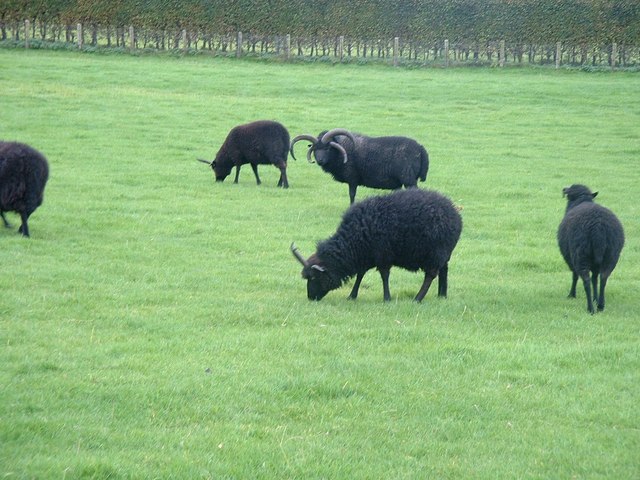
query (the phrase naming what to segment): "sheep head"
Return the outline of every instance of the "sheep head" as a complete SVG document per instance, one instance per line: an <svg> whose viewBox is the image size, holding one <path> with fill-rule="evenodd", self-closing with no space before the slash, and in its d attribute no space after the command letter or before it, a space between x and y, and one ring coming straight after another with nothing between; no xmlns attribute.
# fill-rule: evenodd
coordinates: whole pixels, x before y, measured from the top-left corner
<svg viewBox="0 0 640 480"><path fill-rule="evenodd" d="M583 185L575 184L568 187L563 188L563 196L566 196L568 201L567 210L568 210L577 205L584 202L592 202L594 198L599 194L596 192L592 193L589 188Z"/></svg>
<svg viewBox="0 0 640 480"><path fill-rule="evenodd" d="M311 155L315 152L315 157L319 164L323 165L327 163L330 155L333 153L332 149L337 150L343 158L343 162L347 164L348 158L346 150L342 145L334 140L335 136L342 135L346 136L355 142L353 135L348 130L337 128L320 134L317 138L307 134L297 136L291 141L290 152L295 160L293 149L295 143L302 140L306 140L311 142L307 152L307 159L310 163L314 163Z"/></svg>
<svg viewBox="0 0 640 480"><path fill-rule="evenodd" d="M209 164L214 173L216 178L216 182L223 182L230 173L232 169L231 166L227 168L216 162L216 160L210 162L210 161L199 158L197 160L203 163Z"/></svg>
<svg viewBox="0 0 640 480"><path fill-rule="evenodd" d="M332 276L330 275L315 254L308 258L305 258L293 242L290 248L295 258L303 265L302 278L307 280L307 295L309 300L319 301L330 291L340 286L341 282L336 283Z"/></svg>

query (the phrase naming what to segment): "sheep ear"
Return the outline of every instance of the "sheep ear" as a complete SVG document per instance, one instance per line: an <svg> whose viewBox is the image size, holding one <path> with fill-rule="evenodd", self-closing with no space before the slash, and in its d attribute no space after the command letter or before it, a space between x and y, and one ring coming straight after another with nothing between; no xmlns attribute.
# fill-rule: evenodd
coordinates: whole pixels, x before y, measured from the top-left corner
<svg viewBox="0 0 640 480"><path fill-rule="evenodd" d="M598 194L600 192L596 192L592 193L592 198L595 198Z"/></svg>

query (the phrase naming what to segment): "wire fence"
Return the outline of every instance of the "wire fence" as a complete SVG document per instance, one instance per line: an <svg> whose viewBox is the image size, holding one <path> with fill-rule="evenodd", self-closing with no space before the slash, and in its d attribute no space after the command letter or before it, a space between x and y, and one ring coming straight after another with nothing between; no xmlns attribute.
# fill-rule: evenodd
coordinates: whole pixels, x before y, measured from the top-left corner
<svg viewBox="0 0 640 480"><path fill-rule="evenodd" d="M399 37L387 39L366 39L343 36L315 36L261 35L239 32L220 33L201 30L116 27L77 23L67 25L47 24L27 21L1 25L2 43L25 48L71 48L90 51L103 50L122 50L138 54L149 52L176 52L182 54L205 54L215 56L249 56L280 59L286 61L319 61L352 63L377 62L399 65L418 66L509 66L542 65L606 68L640 68L640 47L621 44L573 44L562 42L540 44L528 43L509 43L501 41L450 42L446 40L406 39Z"/></svg>

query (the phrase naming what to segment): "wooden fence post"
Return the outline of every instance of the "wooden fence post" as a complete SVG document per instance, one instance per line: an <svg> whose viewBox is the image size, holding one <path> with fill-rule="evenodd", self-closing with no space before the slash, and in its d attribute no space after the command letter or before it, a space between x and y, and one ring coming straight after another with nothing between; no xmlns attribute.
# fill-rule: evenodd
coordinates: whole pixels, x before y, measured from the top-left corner
<svg viewBox="0 0 640 480"><path fill-rule="evenodd" d="M344 36L339 36L338 41L338 54L339 62L342 63L344 56Z"/></svg>
<svg viewBox="0 0 640 480"><path fill-rule="evenodd" d="M445 67L448 67L449 65L449 40L447 39L445 40L444 41L444 49L445 63Z"/></svg>
<svg viewBox="0 0 640 480"><path fill-rule="evenodd" d="M135 50L136 46L135 41L135 34L134 27L132 26L129 27L129 32L130 48L131 50Z"/></svg>
<svg viewBox="0 0 640 480"><path fill-rule="evenodd" d="M291 47L291 35L289 34L287 34L285 38L285 57L287 61L290 59Z"/></svg>
<svg viewBox="0 0 640 480"><path fill-rule="evenodd" d="M399 37L395 36L397 37L394 37L393 50L393 65L397 67L399 62Z"/></svg>
<svg viewBox="0 0 640 480"><path fill-rule="evenodd" d="M612 45L611 58L611 66L612 70L615 70L616 66L617 52L617 43L614 42Z"/></svg>
<svg viewBox="0 0 640 480"><path fill-rule="evenodd" d="M500 67L504 67L505 66L506 56L506 44L505 40L501 40L500 43L499 61L499 65Z"/></svg>
<svg viewBox="0 0 640 480"><path fill-rule="evenodd" d="M25 37L25 49L28 49L29 47L29 34L30 26L30 22L27 18L27 20L25 20L25 34L24 39Z"/></svg>
<svg viewBox="0 0 640 480"><path fill-rule="evenodd" d="M561 48L561 42L557 42L556 45L556 53L555 68L557 69L560 67L561 63L561 57L562 53Z"/></svg>
<svg viewBox="0 0 640 480"><path fill-rule="evenodd" d="M181 39L183 46L183 53L186 53L188 49L187 37L187 33L186 29L183 29L181 33Z"/></svg>
<svg viewBox="0 0 640 480"><path fill-rule="evenodd" d="M78 38L77 40L78 44L78 48L81 49L83 48L83 32L82 25L83 24L79 23L77 25L77 34Z"/></svg>
<svg viewBox="0 0 640 480"><path fill-rule="evenodd" d="M237 34L236 56L236 57L240 57L242 54L242 45L243 37L242 32L239 31Z"/></svg>

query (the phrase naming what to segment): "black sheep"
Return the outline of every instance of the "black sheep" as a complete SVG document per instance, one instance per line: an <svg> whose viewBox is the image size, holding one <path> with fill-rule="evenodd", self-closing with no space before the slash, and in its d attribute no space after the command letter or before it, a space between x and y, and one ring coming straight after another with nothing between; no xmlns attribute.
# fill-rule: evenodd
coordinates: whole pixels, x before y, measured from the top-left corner
<svg viewBox="0 0 640 480"><path fill-rule="evenodd" d="M311 162L313 152L317 162L325 172L330 173L336 181L349 184L350 204L354 203L358 185L379 189L394 189L416 187L418 179L425 182L429 165L428 154L424 147L412 139L399 136L369 137L342 129L334 129L327 132L323 132L316 138L311 135L299 135L293 139L290 149L291 154L295 160L293 148L296 142L303 140L311 142L306 158Z"/></svg>
<svg viewBox="0 0 640 480"><path fill-rule="evenodd" d="M302 275L307 281L307 291L309 300L320 300L330 291L338 288L353 275L357 276L349 298L356 299L361 281L366 272L375 266L379 270L383 283L384 301L391 300L388 281L391 267L396 266L412 271L423 270L425 274L423 284L415 298L419 303L424 298L434 278L438 276L438 296L447 296L447 284L448 262L461 234L462 226L461 216L450 200L437 192L414 188L382 196L371 197L350 207L334 235L318 244L316 252L306 260L292 243L292 252L303 265Z"/></svg>
<svg viewBox="0 0 640 480"><path fill-rule="evenodd" d="M49 172L47 160L41 153L29 146L21 143L0 141L0 213L5 227L11 228L3 212L14 211L20 214L22 223L18 230L24 237L29 237L28 218L42 203L44 190L48 177Z"/></svg>
<svg viewBox="0 0 640 480"><path fill-rule="evenodd" d="M594 313L591 286L593 286L593 298L597 297L597 307L600 312L605 309L605 288L607 280L617 264L624 242L624 233L622 225L616 216L609 209L592 202L599 192L592 193L585 185L574 185L563 189L563 194L567 196L568 202L564 218L560 224L557 235L559 246L562 256L573 273L572 283L569 297L575 297L578 277L582 279L587 299L587 308L590 313ZM598 276L600 276L600 289L598 294Z"/></svg>
<svg viewBox="0 0 640 480"><path fill-rule="evenodd" d="M277 186L285 188L289 187L286 171L290 136L286 128L281 124L274 121L260 120L232 128L212 162L202 159L198 161L209 164L215 173L216 181L221 182L228 176L235 165L236 171L234 183L238 183L240 167L247 163L251 165L258 185L262 184L258 174L258 164L272 164L280 170L281 174Z"/></svg>

